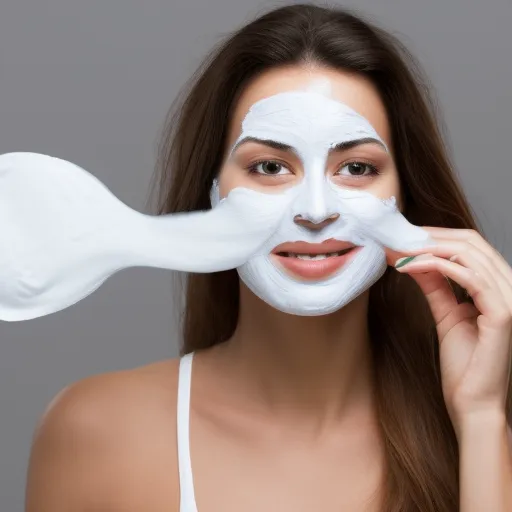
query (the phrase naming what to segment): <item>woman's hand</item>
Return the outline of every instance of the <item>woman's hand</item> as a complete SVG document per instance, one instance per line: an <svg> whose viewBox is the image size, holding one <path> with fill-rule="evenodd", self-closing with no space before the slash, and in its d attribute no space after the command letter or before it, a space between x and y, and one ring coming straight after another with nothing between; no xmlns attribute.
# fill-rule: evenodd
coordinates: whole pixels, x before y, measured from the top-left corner
<svg viewBox="0 0 512 512"><path fill-rule="evenodd" d="M436 323L440 346L440 360L443 392L447 408L457 432L464 419L476 413L504 414L511 369L512 353L512 270L504 258L475 231L471 230L425 227L436 244L425 249L407 252L408 258L402 258L396 262L395 267L399 272L409 274L418 284L427 298ZM473 299L474 305L467 303L458 303L448 281L445 276L462 286Z"/></svg>

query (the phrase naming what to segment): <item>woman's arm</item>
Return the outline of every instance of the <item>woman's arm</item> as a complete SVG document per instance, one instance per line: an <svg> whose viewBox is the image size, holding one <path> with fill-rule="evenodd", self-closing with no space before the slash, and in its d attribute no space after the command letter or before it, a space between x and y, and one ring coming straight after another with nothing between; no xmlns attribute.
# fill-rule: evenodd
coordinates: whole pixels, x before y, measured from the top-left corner
<svg viewBox="0 0 512 512"><path fill-rule="evenodd" d="M426 227L434 242L431 247L417 251L417 257L399 261L398 271L411 274L424 293L436 323L439 345L441 376L444 399L458 439L460 455L460 512L512 512L512 449L509 444L506 411L507 396L511 376L510 371L512 352L512 269L508 263L478 232L471 230ZM465 289L473 302L459 302L450 285L449 279Z"/></svg>
<svg viewBox="0 0 512 512"><path fill-rule="evenodd" d="M459 438L460 458L460 512L512 512L512 431L508 425L504 414L498 413L480 413L468 417L461 422Z"/></svg>

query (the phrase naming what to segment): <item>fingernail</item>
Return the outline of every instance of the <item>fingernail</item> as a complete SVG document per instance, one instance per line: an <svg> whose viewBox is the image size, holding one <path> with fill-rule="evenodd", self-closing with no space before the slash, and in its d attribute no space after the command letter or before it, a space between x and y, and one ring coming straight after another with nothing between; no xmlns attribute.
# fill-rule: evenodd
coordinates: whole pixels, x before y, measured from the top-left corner
<svg viewBox="0 0 512 512"><path fill-rule="evenodd" d="M399 258L395 263L395 268L399 268L402 267L416 258L416 256L411 256L407 257Z"/></svg>

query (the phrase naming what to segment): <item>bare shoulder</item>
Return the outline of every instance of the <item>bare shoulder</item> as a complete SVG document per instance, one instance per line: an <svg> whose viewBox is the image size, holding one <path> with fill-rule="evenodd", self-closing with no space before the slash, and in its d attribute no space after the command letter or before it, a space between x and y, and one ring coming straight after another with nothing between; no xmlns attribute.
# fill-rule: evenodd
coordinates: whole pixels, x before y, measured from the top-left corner
<svg viewBox="0 0 512 512"><path fill-rule="evenodd" d="M176 442L176 408L179 359L170 359L131 369L91 376L70 385L57 394L45 411L34 433L27 479L26 512L105 510L109 512L153 510L177 510L178 494Z"/></svg>

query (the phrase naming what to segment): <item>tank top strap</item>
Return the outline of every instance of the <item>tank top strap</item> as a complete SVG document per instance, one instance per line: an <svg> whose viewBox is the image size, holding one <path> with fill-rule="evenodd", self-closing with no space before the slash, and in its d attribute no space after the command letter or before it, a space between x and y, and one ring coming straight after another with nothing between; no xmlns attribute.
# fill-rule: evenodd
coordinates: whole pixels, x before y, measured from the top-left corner
<svg viewBox="0 0 512 512"><path fill-rule="evenodd" d="M179 365L178 390L177 405L177 437L178 459L178 466L180 490L180 512L197 512L190 453L190 439L189 435L190 425L190 410L192 367L194 353L193 352L181 357Z"/></svg>

